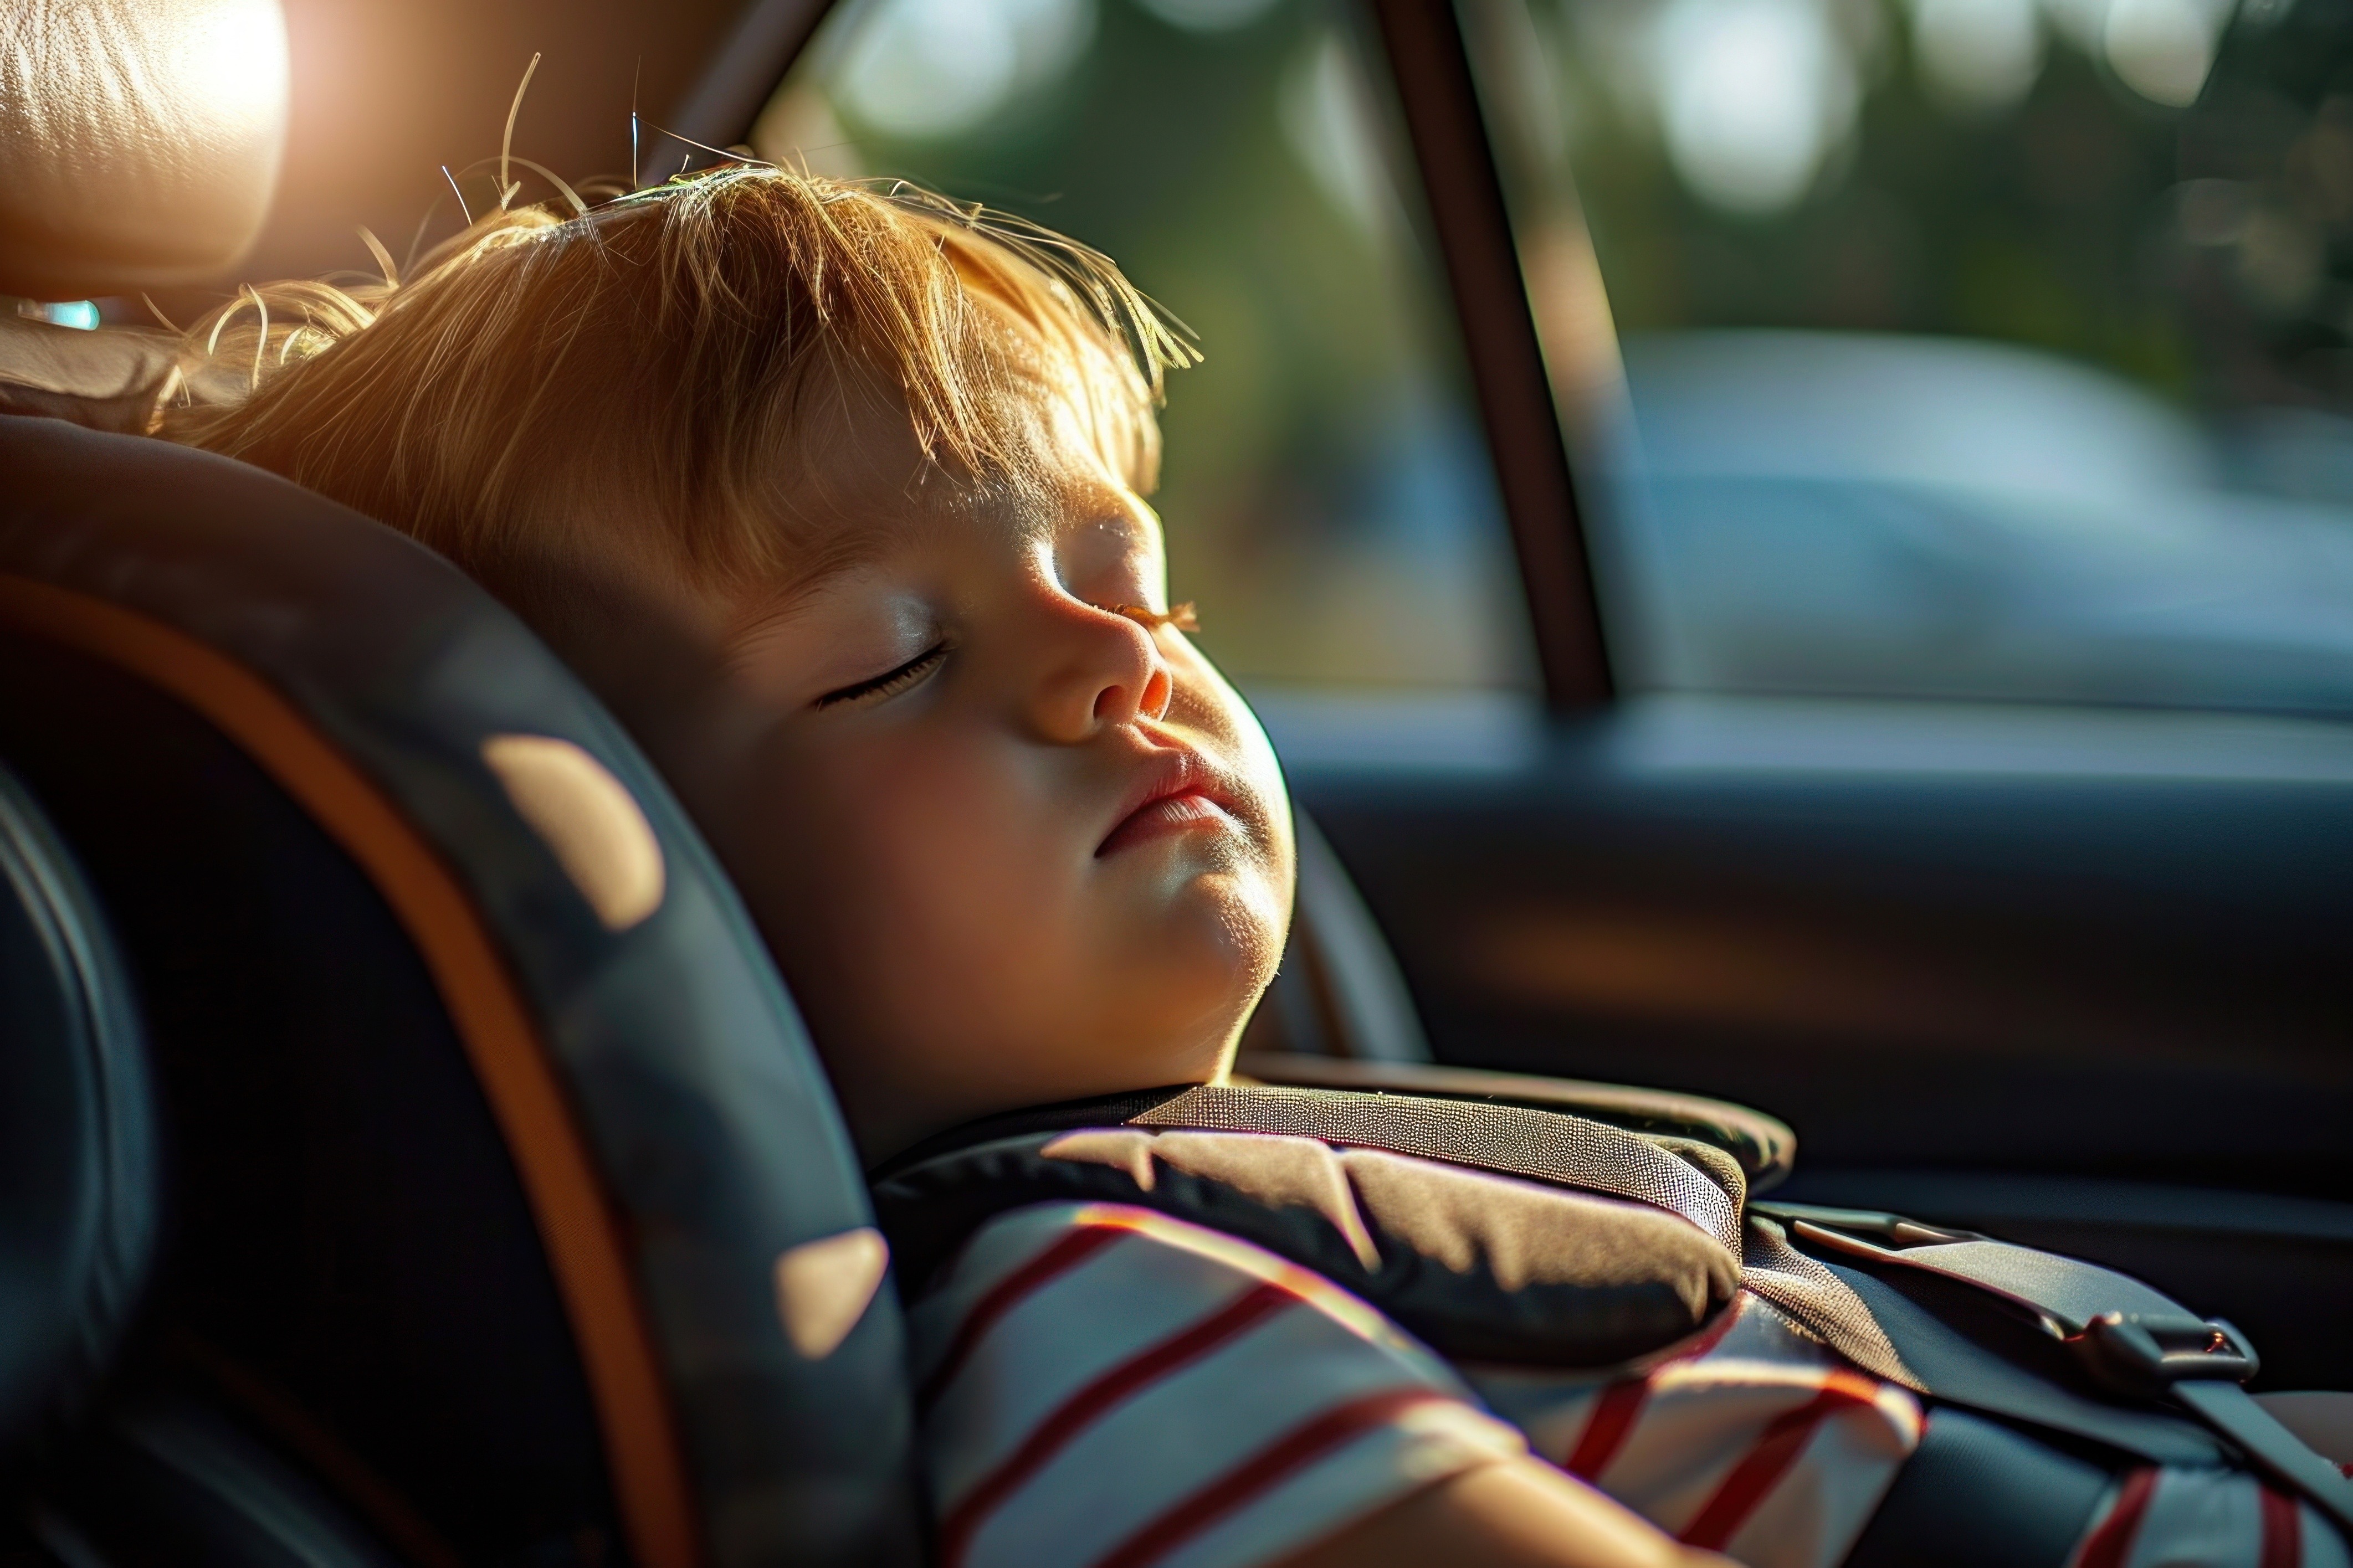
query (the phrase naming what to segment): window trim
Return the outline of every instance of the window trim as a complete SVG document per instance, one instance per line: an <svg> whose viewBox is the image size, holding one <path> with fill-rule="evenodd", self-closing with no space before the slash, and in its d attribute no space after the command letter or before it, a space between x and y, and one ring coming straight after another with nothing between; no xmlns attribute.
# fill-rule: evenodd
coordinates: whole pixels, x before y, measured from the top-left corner
<svg viewBox="0 0 2353 1568"><path fill-rule="evenodd" d="M1459 23L1451 0L1364 0L1377 23L1416 159L1431 226L1441 251L1499 489L1520 569L1547 707L1559 713L1587 710L1613 701L1616 685L1602 626L1588 542L1504 194Z"/></svg>
<svg viewBox="0 0 2353 1568"><path fill-rule="evenodd" d="M672 112L669 127L679 136L702 145L698 165L717 162L709 150L745 144L760 113L836 5L836 0L753 0Z"/></svg>

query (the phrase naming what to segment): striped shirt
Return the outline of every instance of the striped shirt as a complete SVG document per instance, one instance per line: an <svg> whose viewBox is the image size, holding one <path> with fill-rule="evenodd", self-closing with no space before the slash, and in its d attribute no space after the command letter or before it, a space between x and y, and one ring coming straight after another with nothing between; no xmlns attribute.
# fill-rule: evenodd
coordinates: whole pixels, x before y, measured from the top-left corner
<svg viewBox="0 0 2353 1568"><path fill-rule="evenodd" d="M1760 1568L1828 1568L1843 1559L1921 1436L1922 1411L1910 1393L1860 1373L1765 1301L1743 1294L1700 1335L1634 1367L1599 1376L1515 1367L1449 1365L1353 1294L1248 1242L1121 1204L1062 1203L1015 1210L983 1227L911 1315L923 1447L942 1568L1247 1568L1271 1563L1451 1474L1531 1451L1625 1503L1678 1538ZM2241 1475L2152 1470L2123 1475L2089 1521L2069 1568L2348 1568L2339 1539L2312 1514Z"/></svg>
<svg viewBox="0 0 2353 1568"><path fill-rule="evenodd" d="M2343 1538L2308 1505L2271 1489L2246 1472L2145 1468L2128 1471L2108 1490L2068 1568L2347 1568L2353 1561Z"/></svg>
<svg viewBox="0 0 2353 1568"><path fill-rule="evenodd" d="M1698 1337L1622 1374L1604 1379L1528 1370L1474 1368L1468 1374L1491 1408L1526 1432L1536 1453L1610 1494L1687 1543L1725 1552L1756 1568L1827 1568L1841 1560L1921 1436L1921 1408L1908 1391L1862 1373L1758 1298L1743 1294Z"/></svg>

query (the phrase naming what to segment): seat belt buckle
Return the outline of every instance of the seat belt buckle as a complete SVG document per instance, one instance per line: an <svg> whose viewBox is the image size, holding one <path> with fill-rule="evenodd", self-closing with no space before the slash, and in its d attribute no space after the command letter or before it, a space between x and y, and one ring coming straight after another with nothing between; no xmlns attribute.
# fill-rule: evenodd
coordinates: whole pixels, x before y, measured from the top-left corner
<svg viewBox="0 0 2353 1568"><path fill-rule="evenodd" d="M2176 1384L2189 1381L2225 1381L2242 1384L2256 1374L2261 1363L2254 1350L2233 1326L2221 1320L2201 1320L2187 1314L2106 1312L2090 1319L2080 1331L2062 1340L2094 1381L2115 1392L2144 1397L2164 1396Z"/></svg>

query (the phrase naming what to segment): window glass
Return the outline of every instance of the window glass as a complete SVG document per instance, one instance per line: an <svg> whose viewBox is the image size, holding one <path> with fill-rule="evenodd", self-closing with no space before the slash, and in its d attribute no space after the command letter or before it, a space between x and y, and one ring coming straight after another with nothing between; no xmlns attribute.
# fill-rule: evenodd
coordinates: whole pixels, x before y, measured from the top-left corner
<svg viewBox="0 0 2353 1568"><path fill-rule="evenodd" d="M2353 8L2343 0L1459 0L1562 408L1594 514L1614 651L1635 685L1690 689L1951 696L2341 710L2353 707Z"/></svg>
<svg viewBox="0 0 2353 1568"><path fill-rule="evenodd" d="M1160 509L1169 535L1174 596L1198 602L1206 647L1243 682L1511 687L1530 681L1525 623L1484 447L1391 100L1350 15L1315 0L855 0L839 9L759 121L754 150L833 174L903 178L1039 221L1104 250L1196 333L1206 362L1170 376Z"/></svg>

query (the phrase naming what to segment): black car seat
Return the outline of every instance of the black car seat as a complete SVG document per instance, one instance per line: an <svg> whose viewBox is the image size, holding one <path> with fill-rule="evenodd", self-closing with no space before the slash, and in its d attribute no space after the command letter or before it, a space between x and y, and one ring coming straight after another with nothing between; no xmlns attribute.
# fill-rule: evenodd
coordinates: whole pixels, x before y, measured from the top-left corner
<svg viewBox="0 0 2353 1568"><path fill-rule="evenodd" d="M858 1169L806 1037L733 894L649 767L550 654L450 565L390 531L269 475L210 456L41 418L0 421L0 754L80 858L142 1009L164 1140L165 1240L125 1387L203 1385L276 1436L389 1539L441 1543L457 1556L813 1563L885 1561L912 1536L899 1336Z"/></svg>
<svg viewBox="0 0 2353 1568"><path fill-rule="evenodd" d="M49 1410L70 1408L90 1390L111 1358L153 1264L162 1183L144 1046L129 979L112 936L77 864L19 781L0 767L0 1443L25 1434Z"/></svg>
<svg viewBox="0 0 2353 1568"><path fill-rule="evenodd" d="M857 1163L798 1019L733 891L661 784L615 724L525 629L448 564L379 525L246 466L124 434L121 335L45 328L32 365L0 343L1 404L0 586L0 1559L80 1563L894 1563L916 1555L899 1324ZM283 124L242 141L223 132L191 31L253 24L257 0L113 0L14 12L0 74L0 292L52 300L195 279L236 258L259 220Z"/></svg>

